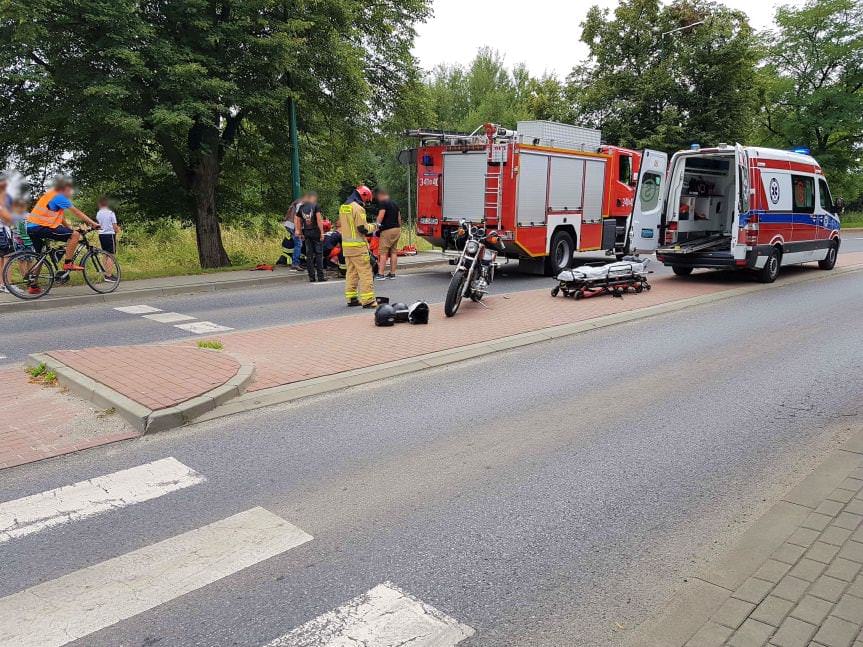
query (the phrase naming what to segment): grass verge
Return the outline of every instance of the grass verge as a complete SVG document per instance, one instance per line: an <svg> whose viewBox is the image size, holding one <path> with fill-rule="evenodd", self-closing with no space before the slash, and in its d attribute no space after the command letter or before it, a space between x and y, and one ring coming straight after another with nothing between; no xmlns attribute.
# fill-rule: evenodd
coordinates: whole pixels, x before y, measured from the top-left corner
<svg viewBox="0 0 863 647"><path fill-rule="evenodd" d="M842 228L863 228L863 212L851 212L843 215L841 219Z"/></svg>

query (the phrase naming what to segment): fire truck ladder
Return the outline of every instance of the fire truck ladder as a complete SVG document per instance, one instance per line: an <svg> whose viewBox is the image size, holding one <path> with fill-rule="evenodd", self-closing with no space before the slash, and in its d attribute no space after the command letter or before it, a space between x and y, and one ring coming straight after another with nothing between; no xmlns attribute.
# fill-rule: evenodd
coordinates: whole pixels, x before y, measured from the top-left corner
<svg viewBox="0 0 863 647"><path fill-rule="evenodd" d="M499 226L502 208L503 179L504 167L501 163L496 165L490 165L485 177L485 183L484 220L488 225Z"/></svg>

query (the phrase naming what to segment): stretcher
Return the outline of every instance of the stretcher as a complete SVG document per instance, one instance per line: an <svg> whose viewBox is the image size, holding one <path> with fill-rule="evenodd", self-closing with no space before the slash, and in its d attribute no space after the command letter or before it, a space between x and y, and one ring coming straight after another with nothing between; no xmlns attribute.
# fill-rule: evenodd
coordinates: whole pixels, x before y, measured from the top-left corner
<svg viewBox="0 0 863 647"><path fill-rule="evenodd" d="M615 297L622 297L629 289L636 293L651 289L648 279L647 265L650 259L643 259L637 256L626 256L621 261L600 265L586 265L563 271L557 275L558 285L551 290L551 295L555 297L561 294L566 297L572 297L578 300L604 294L610 294Z"/></svg>

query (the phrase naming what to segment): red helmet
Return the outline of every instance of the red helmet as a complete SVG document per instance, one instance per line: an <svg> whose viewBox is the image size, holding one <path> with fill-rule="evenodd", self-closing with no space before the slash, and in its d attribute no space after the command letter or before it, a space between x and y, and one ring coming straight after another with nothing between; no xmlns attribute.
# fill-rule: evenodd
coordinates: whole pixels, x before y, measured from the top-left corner
<svg viewBox="0 0 863 647"><path fill-rule="evenodd" d="M324 220L323 223L323 230L325 233L331 231L332 227L332 226L329 220Z"/></svg>
<svg viewBox="0 0 863 647"><path fill-rule="evenodd" d="M373 197L372 191L365 185L358 185L356 188L357 193L364 202L370 202Z"/></svg>

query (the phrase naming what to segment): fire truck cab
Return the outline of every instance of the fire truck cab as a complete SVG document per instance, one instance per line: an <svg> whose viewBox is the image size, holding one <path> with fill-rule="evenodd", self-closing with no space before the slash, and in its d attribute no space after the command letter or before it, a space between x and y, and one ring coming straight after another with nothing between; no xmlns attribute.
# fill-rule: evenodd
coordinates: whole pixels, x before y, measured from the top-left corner
<svg viewBox="0 0 863 647"><path fill-rule="evenodd" d="M834 204L828 185L816 160L807 154L766 148L721 144L713 149L696 147L676 153L669 164L665 153L645 151L633 213L632 246L642 251L655 250L658 259L683 277L695 268L753 269L763 282L776 280L780 266L817 261L823 269L833 269L840 246L839 207Z"/></svg>
<svg viewBox="0 0 863 647"><path fill-rule="evenodd" d="M498 230L506 246L506 258L518 260L520 269L531 272L552 274L571 266L576 252L598 252L620 256L627 252L628 234L641 153L600 143L600 131L546 121L520 121L515 131L489 123L470 134L418 130L405 133L420 140L417 150L417 233L448 253L456 251L456 232L462 220Z"/></svg>

